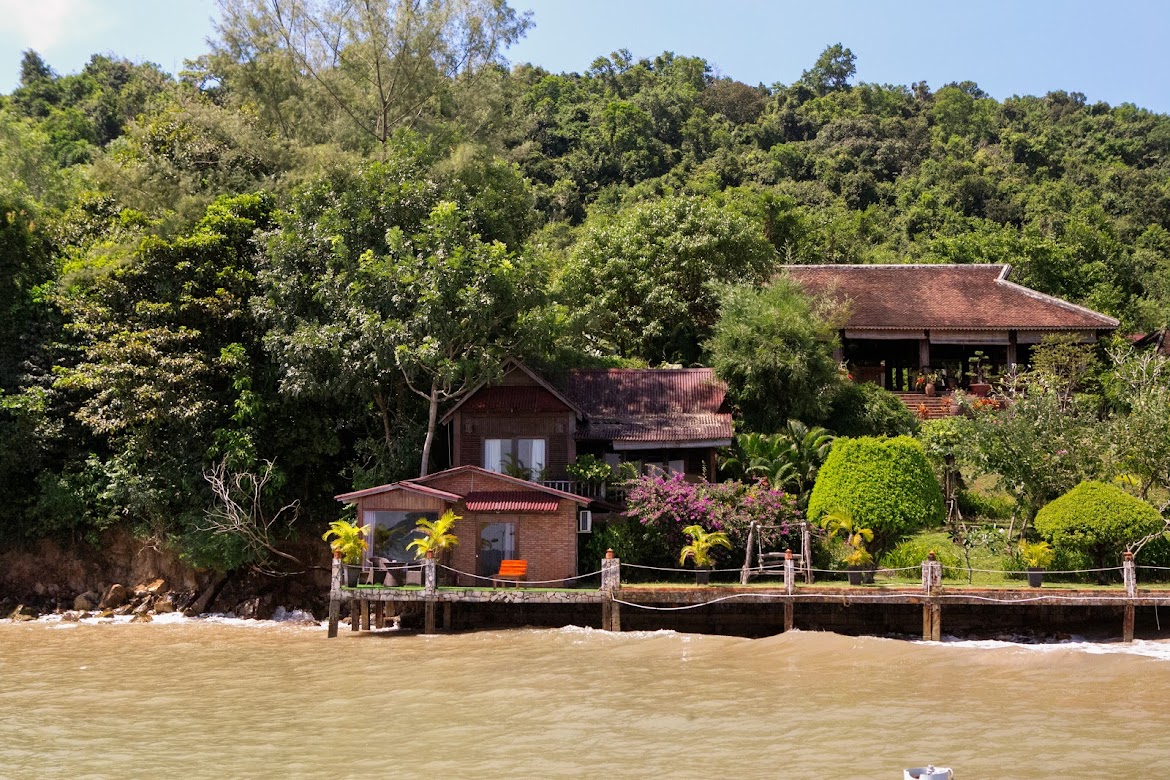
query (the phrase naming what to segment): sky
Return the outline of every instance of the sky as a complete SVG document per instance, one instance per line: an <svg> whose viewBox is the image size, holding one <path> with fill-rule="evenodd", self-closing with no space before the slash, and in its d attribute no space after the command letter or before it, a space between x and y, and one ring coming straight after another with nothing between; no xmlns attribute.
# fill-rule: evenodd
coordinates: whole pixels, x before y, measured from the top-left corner
<svg viewBox="0 0 1170 780"><path fill-rule="evenodd" d="M1082 92L1090 102L1127 103L1170 114L1169 46L1170 2L1159 0L965 0L801 0L511 0L514 8L532 12L535 26L507 55L512 62L528 61L552 71L584 71L595 58L625 47L636 57L651 57L664 51L705 58L718 73L752 84L793 83L827 45L841 42L856 54L857 81L908 85L925 80L933 89L953 81L971 80L995 98L1062 90ZM17 85L21 51L35 48L58 74L77 72L94 53L112 53L134 60L149 60L175 74L186 60L206 51L206 39L213 34L214 0L0 0L0 92L8 93Z"/></svg>

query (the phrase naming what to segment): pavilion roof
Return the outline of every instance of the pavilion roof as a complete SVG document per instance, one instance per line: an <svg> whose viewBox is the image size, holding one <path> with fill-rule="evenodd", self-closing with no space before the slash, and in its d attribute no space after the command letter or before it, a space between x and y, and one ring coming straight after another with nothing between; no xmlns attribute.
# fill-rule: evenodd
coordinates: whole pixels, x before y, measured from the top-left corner
<svg viewBox="0 0 1170 780"><path fill-rule="evenodd" d="M1009 281L1010 264L885 264L881 265L815 265L786 267L787 274L810 294L829 294L851 306L847 329L1031 330L1112 330L1118 327L1119 320Z"/></svg>

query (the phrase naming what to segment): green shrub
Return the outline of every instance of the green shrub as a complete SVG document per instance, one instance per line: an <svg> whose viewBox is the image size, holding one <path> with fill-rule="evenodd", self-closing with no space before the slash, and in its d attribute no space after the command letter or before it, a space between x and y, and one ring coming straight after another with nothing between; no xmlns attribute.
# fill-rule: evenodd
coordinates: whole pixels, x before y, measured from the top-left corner
<svg viewBox="0 0 1170 780"><path fill-rule="evenodd" d="M960 491L957 496L958 506L964 517L968 519L978 517L1003 520L1011 518L1016 509L1016 501L1008 494L990 495L974 491Z"/></svg>
<svg viewBox="0 0 1170 780"><path fill-rule="evenodd" d="M660 528L644 525L634 520L614 516L610 521L594 523L593 533L589 535L583 552L582 571L592 571L597 569L607 549L613 549L616 556L624 563L671 568L677 566L674 550L669 544L665 534Z"/></svg>
<svg viewBox="0 0 1170 780"><path fill-rule="evenodd" d="M914 434L918 428L918 419L897 396L872 383L855 383L850 382L842 385L831 402L829 414L823 425L838 435L851 437L870 436L894 436Z"/></svg>
<svg viewBox="0 0 1170 780"><path fill-rule="evenodd" d="M914 439L905 436L888 439L865 437L854 439L838 438L820 471L809 502L808 517L814 523L827 513L840 509L848 511L857 523L874 530L875 537L870 549L876 558L894 542L908 533L924 526L942 524L945 512L941 490L921 445Z"/></svg>
<svg viewBox="0 0 1170 780"><path fill-rule="evenodd" d="M1085 481L1045 506L1035 516L1035 529L1046 539L1058 548L1079 551L1089 555L1098 568L1120 566L1120 556L1126 545L1158 531L1164 525L1161 515L1154 507L1113 485L1094 481Z"/></svg>
<svg viewBox="0 0 1170 780"><path fill-rule="evenodd" d="M883 568L900 569L907 568L911 570L897 572L895 576L918 580L921 572L921 564L932 550L936 553L936 559L943 565L943 576L949 577L963 569L963 550L944 532L935 532L918 534L903 541L884 556Z"/></svg>

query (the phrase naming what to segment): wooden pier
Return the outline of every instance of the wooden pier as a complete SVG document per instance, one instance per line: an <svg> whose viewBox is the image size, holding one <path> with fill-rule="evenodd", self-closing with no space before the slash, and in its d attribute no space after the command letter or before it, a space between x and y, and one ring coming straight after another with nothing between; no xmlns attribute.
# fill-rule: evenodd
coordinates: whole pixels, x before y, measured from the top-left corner
<svg viewBox="0 0 1170 780"><path fill-rule="evenodd" d="M1109 607L1121 613L1120 637L1125 642L1133 641L1136 607L1170 607L1170 591L1138 591L1133 557L1127 556L1123 563L1124 586L1115 590L1064 588L997 589L943 586L941 564L934 560L923 561L921 585L901 587L858 587L797 585L796 571L791 559L784 562L782 587L736 586L622 586L619 559L607 558L602 563L600 588L541 589L526 587L488 588L437 587L435 560L423 561L423 587L346 586L342 585L343 564L334 560L330 598L328 636L337 636L342 609L348 605L351 631L383 627L388 610L412 604L422 604L424 633L435 633L441 608L443 628L451 628L452 605L547 605L579 608L589 604L599 610L602 630L621 631L623 610L648 610L674 612L714 605L742 605L779 618L772 610L783 610L783 630L793 630L797 612L805 605L864 607L868 605L896 605L922 608L921 637L928 641L940 641L943 631L944 607L1034 606L1039 607Z"/></svg>

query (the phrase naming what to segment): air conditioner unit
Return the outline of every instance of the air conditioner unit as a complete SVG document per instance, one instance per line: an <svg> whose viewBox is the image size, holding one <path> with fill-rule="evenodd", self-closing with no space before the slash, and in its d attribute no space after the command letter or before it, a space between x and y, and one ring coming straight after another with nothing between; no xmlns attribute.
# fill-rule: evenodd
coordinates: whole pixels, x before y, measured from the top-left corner
<svg viewBox="0 0 1170 780"><path fill-rule="evenodd" d="M578 515L578 533L592 533L592 512L589 510L579 510Z"/></svg>

